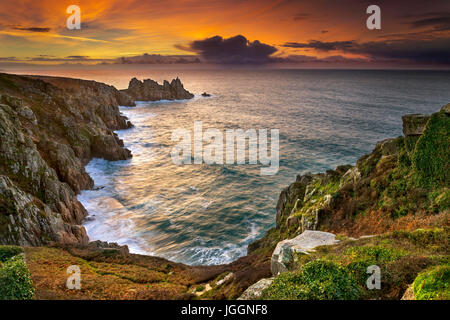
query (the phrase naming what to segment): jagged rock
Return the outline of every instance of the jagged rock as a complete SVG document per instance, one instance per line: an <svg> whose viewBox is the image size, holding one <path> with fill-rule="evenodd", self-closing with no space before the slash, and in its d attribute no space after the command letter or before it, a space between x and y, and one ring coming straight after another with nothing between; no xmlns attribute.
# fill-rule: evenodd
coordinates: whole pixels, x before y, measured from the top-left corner
<svg viewBox="0 0 450 320"><path fill-rule="evenodd" d="M306 187L304 183L300 181L296 181L296 182L292 184L288 187L282 190L279 197L276 208L276 217L277 225L281 221L283 216L286 215L286 217L291 214L292 209L286 210L286 205L295 203L299 199L303 199Z"/></svg>
<svg viewBox="0 0 450 320"><path fill-rule="evenodd" d="M318 246L337 244L339 241L335 239L335 235L327 232L306 230L298 236L292 239L280 241L277 245L272 255L271 262L271 271L273 275L277 275L280 273L288 271L291 266L294 262L294 254L297 253L308 254Z"/></svg>
<svg viewBox="0 0 450 320"><path fill-rule="evenodd" d="M123 147L123 142L114 134L109 135L98 135L93 137L93 141L91 150L94 157L101 157L107 160L113 161L116 160L125 160L131 158L131 151Z"/></svg>
<svg viewBox="0 0 450 320"><path fill-rule="evenodd" d="M298 231L301 233L307 230L316 230L318 226L320 212L323 210L320 208L311 208L313 209L309 209L301 215L301 219L300 226Z"/></svg>
<svg viewBox="0 0 450 320"><path fill-rule="evenodd" d="M403 134L406 136L411 136L422 135L423 132L430 117L429 115L417 114L409 114L411 115L406 115L402 116L403 126Z"/></svg>
<svg viewBox="0 0 450 320"><path fill-rule="evenodd" d="M10 178L0 175L0 243L5 244L16 244L24 246L36 246L45 244L50 242L73 243L87 243L88 239L84 227L80 226L74 226L64 222L59 214L52 211L49 207L31 195L20 190Z"/></svg>
<svg viewBox="0 0 450 320"><path fill-rule="evenodd" d="M398 153L400 149L400 146L397 138L389 138L391 139L386 139L377 143L375 148L379 147L383 156L387 156L394 155Z"/></svg>
<svg viewBox="0 0 450 320"><path fill-rule="evenodd" d="M315 194L317 190L315 189L313 185L307 185L305 192L305 193L304 197L303 202L305 202L309 201L311 197Z"/></svg>
<svg viewBox="0 0 450 320"><path fill-rule="evenodd" d="M261 297L264 290L270 286L274 279L275 278L263 278L254 284L248 287L243 293L237 300L259 300Z"/></svg>
<svg viewBox="0 0 450 320"><path fill-rule="evenodd" d="M300 223L301 219L301 217L296 215L290 215L286 220L286 224L288 228L292 226L296 226Z"/></svg>
<svg viewBox="0 0 450 320"><path fill-rule="evenodd" d="M441 109L441 111L447 114L450 114L450 104L448 104L444 105Z"/></svg>
<svg viewBox="0 0 450 320"><path fill-rule="evenodd" d="M230 281L235 277L234 273L230 273L226 275L223 279L219 280L216 282L216 286L220 286Z"/></svg>
<svg viewBox="0 0 450 320"><path fill-rule="evenodd" d="M324 208L328 209L332 209L334 206L334 200L332 196L333 195L328 194L324 196Z"/></svg>
<svg viewBox="0 0 450 320"><path fill-rule="evenodd" d="M49 159L61 180L67 182L72 189L77 193L84 189L91 189L94 185L94 183L90 176L86 173L81 160L70 146L46 139L40 141L39 146L41 150L45 150Z"/></svg>
<svg viewBox="0 0 450 320"><path fill-rule="evenodd" d="M87 247L89 248L96 249L101 249L104 251L115 251L123 255L125 255L129 254L129 249L127 245L120 245L114 242L110 243L98 240L96 241L90 241Z"/></svg>
<svg viewBox="0 0 450 320"><path fill-rule="evenodd" d="M34 200L30 202L30 208L34 208L33 204L39 203L38 208L49 208L38 212L48 212L57 218L40 219L39 224L30 222L34 227L28 231L34 234L27 234L26 228L15 232L19 220L3 217L4 213L0 211L0 218L5 223L0 230L0 244L8 239L8 243L39 245L55 241L65 243L86 243L88 239L84 228L80 225L88 213L77 199L76 192L93 187L93 180L85 173L84 165L94 156L111 160L126 159L131 156L130 151L123 147L123 142L114 134L113 130L129 128L130 124L125 117L121 115L117 105L127 99L126 95L111 86L91 81L63 78L0 74L0 161L0 173L11 180L12 184L3 184L11 190L3 192L14 196L21 197L17 190ZM32 220L36 209L25 210L19 205L15 205L22 215L24 223Z"/></svg>
<svg viewBox="0 0 450 320"><path fill-rule="evenodd" d="M142 81L132 78L127 89L120 91L137 101L146 101L169 100L191 99L195 96L183 88L183 85L179 78L173 79L170 83L165 80L161 86L156 81L149 79Z"/></svg>
<svg viewBox="0 0 450 320"><path fill-rule="evenodd" d="M359 180L361 177L360 171L359 170L357 166L350 168L343 176L340 182L340 188L342 188L346 186L348 184L352 185L356 185Z"/></svg>
<svg viewBox="0 0 450 320"><path fill-rule="evenodd" d="M34 113L29 107L25 106L24 106L20 108L19 107L17 111L20 116L26 119L32 123L33 125L37 125L38 124L37 119Z"/></svg>

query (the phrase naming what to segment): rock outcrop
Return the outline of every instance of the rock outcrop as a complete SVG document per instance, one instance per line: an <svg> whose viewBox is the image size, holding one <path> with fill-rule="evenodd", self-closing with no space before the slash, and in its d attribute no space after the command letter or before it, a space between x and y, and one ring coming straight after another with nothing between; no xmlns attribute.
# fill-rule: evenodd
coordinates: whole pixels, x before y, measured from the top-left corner
<svg viewBox="0 0 450 320"><path fill-rule="evenodd" d="M326 232L306 230L298 236L292 239L284 240L278 243L272 255L271 262L271 271L274 276L284 272L289 271L291 266L295 263L295 254L308 254L313 251L317 246L332 245L339 242L334 234Z"/></svg>
<svg viewBox="0 0 450 320"><path fill-rule="evenodd" d="M430 117L429 115L417 114L412 114L410 115L406 115L402 117L403 125L403 134L406 136L410 136L421 135L423 132L428 121Z"/></svg>
<svg viewBox="0 0 450 320"><path fill-rule="evenodd" d="M257 282L246 289L243 293L237 300L259 300L261 297L264 290L269 287L272 283L274 278L263 278Z"/></svg>
<svg viewBox="0 0 450 320"><path fill-rule="evenodd" d="M321 230L353 237L359 237L365 234L375 234L405 228L409 230L438 223L437 220L445 220L445 212L448 212L448 186L450 182L449 167L450 147L449 142L450 126L449 105L445 105L440 111L430 115L407 115L403 117L403 131L405 136L379 141L371 153L363 156L353 165L343 165L323 173L298 175L296 181L280 192L276 210L276 227L268 231L265 237L250 244L248 248L249 253L266 250L273 248L282 240L296 237L307 230Z"/></svg>
<svg viewBox="0 0 450 320"><path fill-rule="evenodd" d="M128 89L122 90L120 92L131 98L135 101L146 101L169 100L175 100L190 99L195 96L185 89L179 78L174 79L169 83L166 79L162 85L158 84L155 80L148 79L141 81L135 78L130 81Z"/></svg>

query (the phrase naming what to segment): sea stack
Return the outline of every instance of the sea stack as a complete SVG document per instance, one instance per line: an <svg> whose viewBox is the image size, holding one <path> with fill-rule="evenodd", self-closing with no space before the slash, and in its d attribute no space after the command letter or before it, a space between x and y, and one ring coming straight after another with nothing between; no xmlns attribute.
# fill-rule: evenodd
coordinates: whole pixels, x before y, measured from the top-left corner
<svg viewBox="0 0 450 320"><path fill-rule="evenodd" d="M170 83L165 79L162 86L155 81L150 79L146 79L142 81L135 78L131 79L129 84L128 89L122 90L121 91L131 97L132 100L137 101L146 101L169 100L175 100L190 99L194 97L194 95L185 89L179 78L178 77L170 82Z"/></svg>

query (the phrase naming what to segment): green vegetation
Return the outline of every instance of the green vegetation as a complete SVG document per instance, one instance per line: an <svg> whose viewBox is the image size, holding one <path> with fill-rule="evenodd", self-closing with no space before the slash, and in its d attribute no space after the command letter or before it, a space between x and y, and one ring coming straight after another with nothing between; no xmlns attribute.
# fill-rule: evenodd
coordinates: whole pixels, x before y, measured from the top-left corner
<svg viewBox="0 0 450 320"><path fill-rule="evenodd" d="M0 300L24 300L33 298L34 292L33 284L32 282L30 273L22 255L18 255L22 251L20 248L11 246L3 247L0 247L0 253L2 256L0 266Z"/></svg>
<svg viewBox="0 0 450 320"><path fill-rule="evenodd" d="M201 292L205 290L205 286L201 285L200 285L196 287L195 291L197 292Z"/></svg>
<svg viewBox="0 0 450 320"><path fill-rule="evenodd" d="M23 249L17 246L0 246L0 262L5 262L12 257L13 257L23 252Z"/></svg>
<svg viewBox="0 0 450 320"><path fill-rule="evenodd" d="M360 290L355 280L347 270L332 262L319 260L315 260L304 265L299 272L286 273L282 274L275 279L270 287L265 290L262 299L302 300L349 300L358 299L360 295Z"/></svg>
<svg viewBox="0 0 450 320"><path fill-rule="evenodd" d="M414 296L416 300L437 300L435 299L444 300L442 299L449 300L450 298L450 265L446 264L448 265L438 266L425 271L419 274L415 280L413 284L413 290Z"/></svg>
<svg viewBox="0 0 450 320"><path fill-rule="evenodd" d="M450 228L420 229L411 232L405 231L396 231L391 233L355 240L344 237L339 237L341 242L335 245L319 247L308 255L302 254L297 255L291 271L277 276L272 284L263 294L262 299L401 299L405 291L419 274L428 268L437 267L440 271L442 266L447 266L446 273L433 275L435 282L429 281L430 286L443 287L435 292L442 291L438 297L444 297L444 291L448 290L449 282L448 276L449 264L448 254L449 250ZM366 283L368 278L367 267L375 265L381 269L381 290L368 290ZM344 288L347 293L342 295Z"/></svg>
<svg viewBox="0 0 450 320"><path fill-rule="evenodd" d="M412 155L412 160L419 185L426 187L434 187L442 185L450 186L450 123L448 116L442 111L432 115L423 134L418 140Z"/></svg>

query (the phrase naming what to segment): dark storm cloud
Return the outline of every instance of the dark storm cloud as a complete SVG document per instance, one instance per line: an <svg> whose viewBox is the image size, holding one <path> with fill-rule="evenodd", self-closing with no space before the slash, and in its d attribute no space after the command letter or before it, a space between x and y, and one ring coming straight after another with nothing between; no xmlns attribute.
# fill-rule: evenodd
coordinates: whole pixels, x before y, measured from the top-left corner
<svg viewBox="0 0 450 320"><path fill-rule="evenodd" d="M145 54L135 56L127 57L121 57L113 61L114 64L182 64L195 63L199 63L200 61L197 56L183 55L167 55L153 54L143 53Z"/></svg>
<svg viewBox="0 0 450 320"><path fill-rule="evenodd" d="M417 28L430 27L437 31L443 31L450 30L450 13L434 13L414 20L409 22L409 23L413 28Z"/></svg>
<svg viewBox="0 0 450 320"><path fill-rule="evenodd" d="M15 27L12 29L26 31L36 32L40 32L45 33L50 31L51 30L50 28L38 27Z"/></svg>
<svg viewBox="0 0 450 320"><path fill-rule="evenodd" d="M65 58L69 59L84 60L86 60L90 58L89 56L75 55L70 55L72 56L68 56Z"/></svg>
<svg viewBox="0 0 450 320"><path fill-rule="evenodd" d="M216 36L202 40L194 41L187 47L178 47L198 53L201 58L207 62L223 64L260 64L272 62L271 55L277 51L275 47L256 40L252 42L248 40L242 35L238 35L227 39L225 39L220 36Z"/></svg>
<svg viewBox="0 0 450 320"><path fill-rule="evenodd" d="M274 58L279 62L284 62L300 64L307 64L318 65L329 64L356 63L360 63L369 62L365 59L355 58L350 58L344 57L340 55L335 55L322 58L319 58L315 56L297 55L290 55L284 58Z"/></svg>
<svg viewBox="0 0 450 320"><path fill-rule="evenodd" d="M412 62L421 63L450 64L450 39L417 40L402 39L383 42L385 41L370 42L359 44L347 50L347 52L365 54L374 59L399 60L404 60Z"/></svg>
<svg viewBox="0 0 450 320"><path fill-rule="evenodd" d="M320 51L328 52L329 51L340 51L348 53L364 55L373 60L390 61L398 61L422 63L450 64L450 38L416 39L410 39L402 38L394 40L378 41L359 43L353 40L349 41L343 41L325 42L312 40L306 43L300 43L294 42L286 43L282 46L292 48L311 48Z"/></svg>
<svg viewBox="0 0 450 320"><path fill-rule="evenodd" d="M353 47L355 45L355 41L354 40L348 41L341 41L325 42L314 40L312 40L307 43L292 42L288 42L282 45L283 47L294 48L311 48L319 51L323 51L342 50Z"/></svg>

